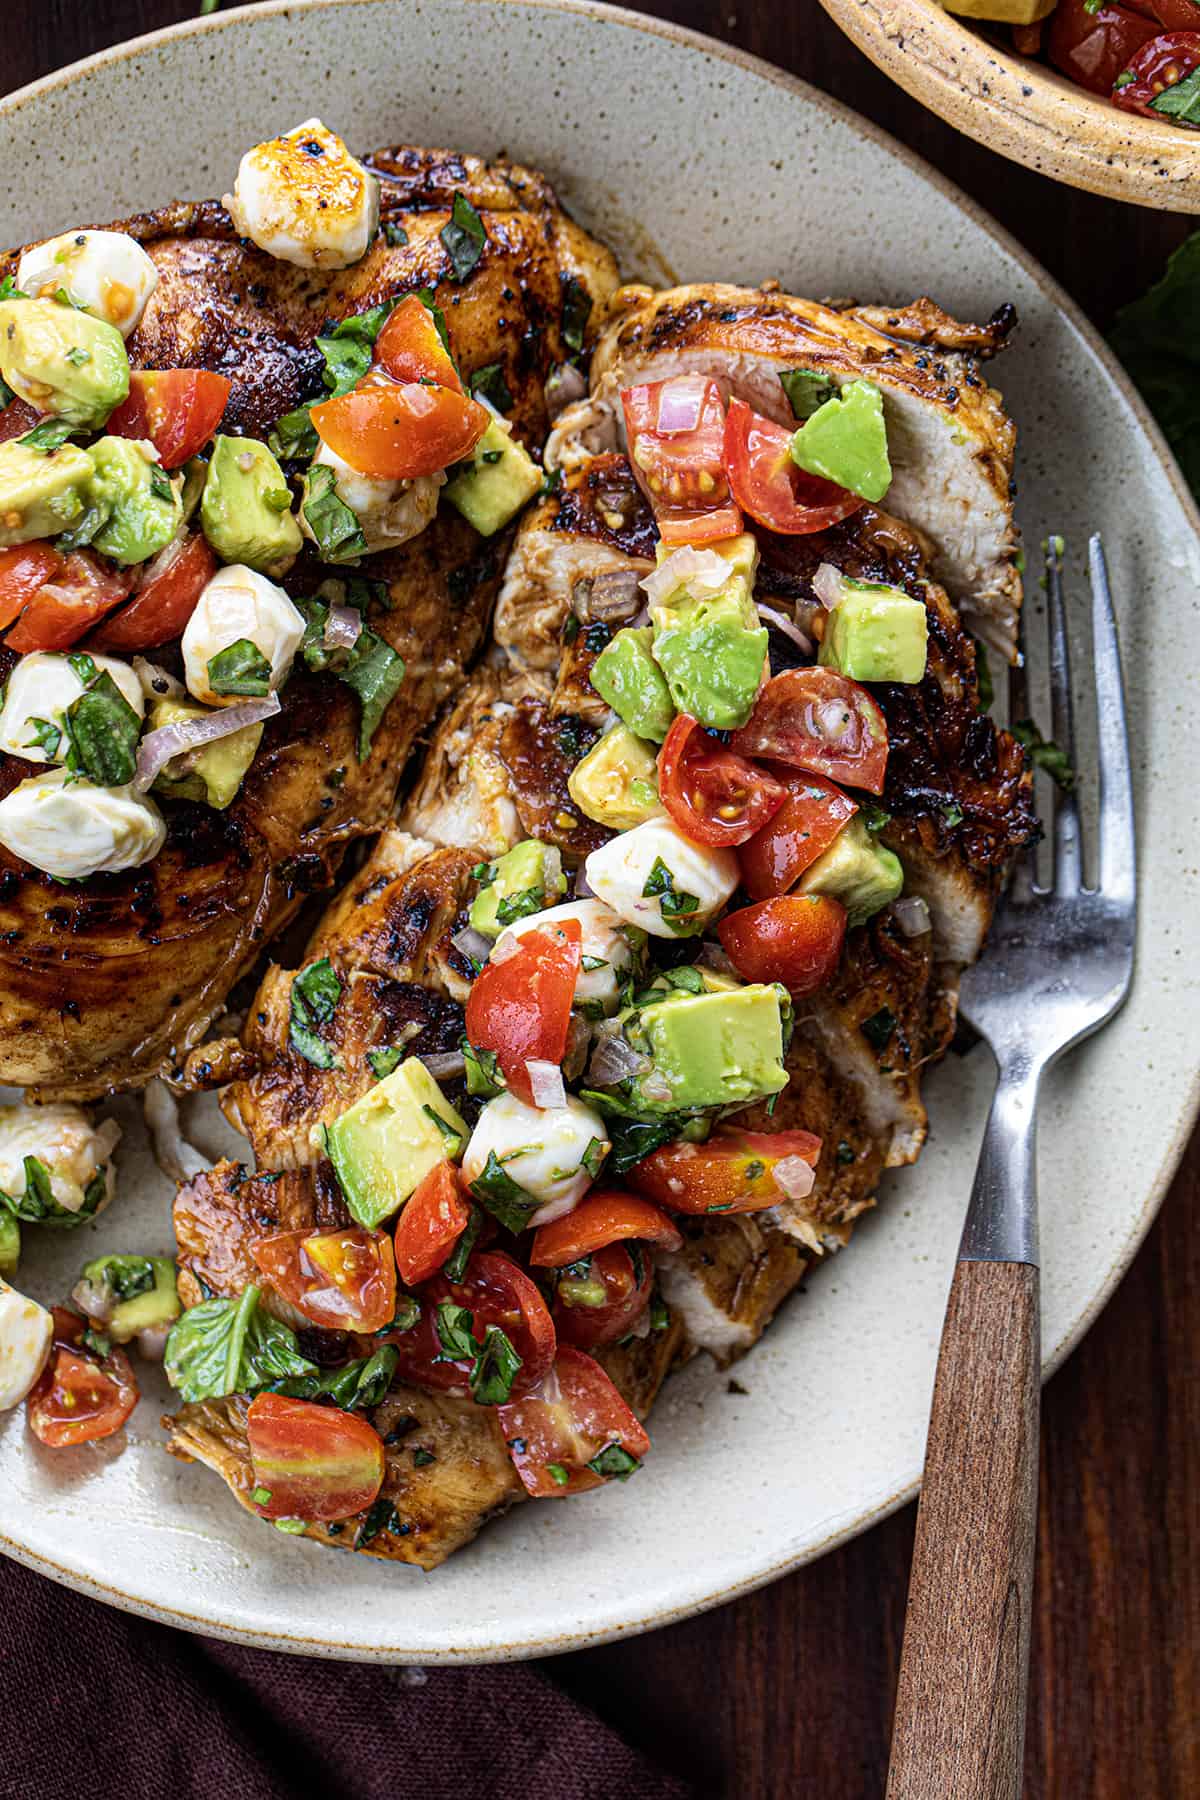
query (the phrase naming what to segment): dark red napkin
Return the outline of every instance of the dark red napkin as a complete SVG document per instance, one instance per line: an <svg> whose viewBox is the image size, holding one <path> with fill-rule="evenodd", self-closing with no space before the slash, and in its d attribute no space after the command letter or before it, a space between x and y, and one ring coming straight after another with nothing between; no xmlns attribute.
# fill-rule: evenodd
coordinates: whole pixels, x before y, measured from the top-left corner
<svg viewBox="0 0 1200 1800"><path fill-rule="evenodd" d="M0 1558L0 1800L257 1800L549 1800L686 1800L695 1790L657 1768L528 1664L413 1670L300 1658L206 1639L111 1610Z"/></svg>

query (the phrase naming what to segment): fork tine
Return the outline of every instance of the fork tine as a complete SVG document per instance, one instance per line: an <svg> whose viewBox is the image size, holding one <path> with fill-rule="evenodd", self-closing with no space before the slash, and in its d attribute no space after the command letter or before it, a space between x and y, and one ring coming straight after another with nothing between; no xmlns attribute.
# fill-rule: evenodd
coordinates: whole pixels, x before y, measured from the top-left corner
<svg viewBox="0 0 1200 1800"><path fill-rule="evenodd" d="M1062 575L1063 538L1052 533L1046 541L1045 556L1050 632L1051 735L1064 752L1072 769L1076 764L1069 649ZM1056 788L1054 810L1054 890L1073 894L1081 885L1080 822L1077 795Z"/></svg>
<svg viewBox="0 0 1200 1800"><path fill-rule="evenodd" d="M1009 727L1029 715L1028 690L1024 644L1025 626L1023 618L1019 627L1018 660L1007 669ZM1031 900L1037 890L1037 841L1020 851L1013 864L1008 891L1009 903L1022 904Z"/></svg>
<svg viewBox="0 0 1200 1800"><path fill-rule="evenodd" d="M1098 533L1089 540L1089 561L1092 597L1093 647L1098 712L1097 727L1099 774L1099 863L1098 886L1107 898L1132 900L1135 892L1136 857L1132 784L1119 644L1102 541Z"/></svg>

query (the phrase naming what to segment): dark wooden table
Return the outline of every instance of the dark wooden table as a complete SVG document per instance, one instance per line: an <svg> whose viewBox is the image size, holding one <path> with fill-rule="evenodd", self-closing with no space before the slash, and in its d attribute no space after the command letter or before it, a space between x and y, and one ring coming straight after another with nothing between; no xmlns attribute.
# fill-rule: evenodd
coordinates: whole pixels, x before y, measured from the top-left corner
<svg viewBox="0 0 1200 1800"><path fill-rule="evenodd" d="M1200 1135L1147 1242L1101 1321L1047 1389L1044 1408L1041 1516L1027 1771L1031 1800L1198 1800L1200 1782ZM746 1799L801 1794L813 1800L868 1800L882 1793L914 1521L911 1508L816 1565L717 1612L635 1641L555 1660L550 1671L622 1730L709 1793ZM786 67L860 110L953 177L1032 250L1102 328L1120 303L1142 291L1193 222L1076 193L997 158L945 127L874 71L811 0L657 0L641 9L683 23ZM199 0L92 0L86 5L6 0L3 87L13 87L123 38L195 14ZM686 1522L703 1552L703 1520ZM1136 1114L1113 1122L1115 1130L1136 1129Z"/></svg>

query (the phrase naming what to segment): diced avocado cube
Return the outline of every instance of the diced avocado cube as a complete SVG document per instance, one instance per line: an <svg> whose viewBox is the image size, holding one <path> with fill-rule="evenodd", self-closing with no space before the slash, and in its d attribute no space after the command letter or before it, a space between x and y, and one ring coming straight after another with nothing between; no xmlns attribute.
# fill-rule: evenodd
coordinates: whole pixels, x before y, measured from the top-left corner
<svg viewBox="0 0 1200 1800"><path fill-rule="evenodd" d="M492 420L469 460L469 466L464 466L446 483L445 496L481 535L490 536L506 525L541 488L544 474L502 421Z"/></svg>
<svg viewBox="0 0 1200 1800"><path fill-rule="evenodd" d="M8 547L66 532L81 521L88 504L87 494L95 469L89 454L68 442L49 452L42 452L13 438L0 445L0 547Z"/></svg>
<svg viewBox="0 0 1200 1800"><path fill-rule="evenodd" d="M358 1224L375 1229L403 1205L425 1176L442 1161L459 1157L470 1135L469 1128L419 1058L408 1058L326 1128L326 1146L349 1210Z"/></svg>
<svg viewBox="0 0 1200 1800"><path fill-rule="evenodd" d="M105 435L88 449L95 469L87 497L90 504L98 508L105 521L92 538L94 548L121 565L133 565L154 556L174 539L183 522L180 486L173 484L158 462L150 442Z"/></svg>
<svg viewBox="0 0 1200 1800"><path fill-rule="evenodd" d="M89 1261L82 1269L81 1284L109 1313L103 1330L115 1343L127 1343L144 1330L156 1330L173 1324L183 1311L176 1286L176 1265L170 1257L111 1254Z"/></svg>
<svg viewBox="0 0 1200 1800"><path fill-rule="evenodd" d="M921 681L925 673L927 653L927 621L925 604L892 587L844 581L842 597L827 615L825 633L819 652L819 663L858 681L912 683Z"/></svg>
<svg viewBox="0 0 1200 1800"><path fill-rule="evenodd" d="M567 883L561 867L561 854L556 847L532 839L521 842L485 867L478 877L482 884L472 903L469 919L472 929L495 939L506 926L550 905L566 891Z"/></svg>
<svg viewBox="0 0 1200 1800"><path fill-rule="evenodd" d="M17 395L41 413L49 413L83 427L98 429L129 394L129 360L121 333L108 322L54 298L9 299L0 303L0 374Z"/></svg>
<svg viewBox="0 0 1200 1800"><path fill-rule="evenodd" d="M768 651L768 633L764 627L747 628L743 608L729 597L719 596L711 601L697 601L670 614L668 623L655 608L654 657L664 674L676 710L690 714L710 729L725 730L742 727L749 719L761 682Z"/></svg>
<svg viewBox="0 0 1200 1800"><path fill-rule="evenodd" d="M219 434L215 437L200 505L201 526L205 537L224 562L245 564L274 578L285 573L300 550L304 539L291 507L291 494L278 461L264 443L251 438Z"/></svg>
<svg viewBox="0 0 1200 1800"><path fill-rule="evenodd" d="M20 1253L20 1227L17 1218L4 1208L0 1208L0 1278L10 1279L17 1272Z"/></svg>
<svg viewBox="0 0 1200 1800"><path fill-rule="evenodd" d="M652 1071L632 1078L630 1101L639 1111L650 1113L744 1104L780 1092L789 1079L784 1063L784 1028L781 990L774 985L750 984L692 993L676 989L627 1017L627 1040L653 1059Z"/></svg>
<svg viewBox="0 0 1200 1800"><path fill-rule="evenodd" d="M960 16L1016 25L1028 25L1043 21L1053 10L1058 0L940 0L945 10Z"/></svg>
<svg viewBox="0 0 1200 1800"><path fill-rule="evenodd" d="M169 763L154 782L155 789L173 798L197 801L219 810L227 808L236 795L257 752L264 728L262 722L246 726L191 753L187 774L171 777ZM210 710L171 698L156 700L150 711L149 726L154 729L182 721L207 717Z"/></svg>
<svg viewBox="0 0 1200 1800"><path fill-rule="evenodd" d="M664 813L659 799L657 763L652 746L637 736L623 723L610 729L577 764L567 780L570 797L587 817L621 832Z"/></svg>
<svg viewBox="0 0 1200 1800"><path fill-rule="evenodd" d="M652 654L653 631L649 626L639 628L627 627L617 632L593 663L590 673L591 684L613 709L628 728L639 737L662 743L668 732L676 712L666 680Z"/></svg>
<svg viewBox="0 0 1200 1800"><path fill-rule="evenodd" d="M896 855L878 842L877 837L867 829L860 814L856 814L842 829L832 844L803 873L797 885L796 892L828 895L839 900L846 907L849 927L860 925L899 896L903 887L903 869Z"/></svg>
<svg viewBox="0 0 1200 1800"><path fill-rule="evenodd" d="M791 446L792 460L801 468L876 503L884 497L892 480L881 392L874 384L860 380L847 383L825 403L794 433Z"/></svg>

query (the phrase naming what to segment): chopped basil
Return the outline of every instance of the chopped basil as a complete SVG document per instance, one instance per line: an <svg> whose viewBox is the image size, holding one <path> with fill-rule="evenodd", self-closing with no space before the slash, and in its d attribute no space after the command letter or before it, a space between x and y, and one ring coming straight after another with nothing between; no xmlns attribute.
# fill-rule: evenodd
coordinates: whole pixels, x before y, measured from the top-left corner
<svg viewBox="0 0 1200 1800"><path fill-rule="evenodd" d="M873 833L877 833L883 830L891 820L891 813L876 802L865 802L861 808L861 815L866 831Z"/></svg>
<svg viewBox="0 0 1200 1800"><path fill-rule="evenodd" d="M401 296L396 296L378 305L338 322L327 335L318 337L315 342L324 359L323 381L328 393L325 397L337 397L353 390L370 369L375 342L380 330ZM268 446L277 457L310 458L318 449L319 439L310 417L312 401L308 401L279 419L269 437Z"/></svg>
<svg viewBox="0 0 1200 1800"><path fill-rule="evenodd" d="M650 1305L650 1324L651 1330L656 1331L668 1328L670 1323L670 1313L666 1304L656 1292Z"/></svg>
<svg viewBox="0 0 1200 1800"><path fill-rule="evenodd" d="M79 346L72 346L66 353L66 361L75 367L82 367L92 360L90 353Z"/></svg>
<svg viewBox="0 0 1200 1800"><path fill-rule="evenodd" d="M436 1311L436 1330L442 1353L438 1359L456 1362L475 1358L479 1347L473 1334L474 1316L471 1310L454 1302L446 1301L438 1304Z"/></svg>
<svg viewBox="0 0 1200 1800"><path fill-rule="evenodd" d="M489 1212L507 1229L517 1235L525 1229L531 1216L542 1203L509 1176L497 1158L494 1151L489 1151L485 1167L470 1185L471 1191Z"/></svg>
<svg viewBox="0 0 1200 1800"><path fill-rule="evenodd" d="M79 427L67 419L51 417L42 421L19 439L21 443L44 454L48 454L62 446Z"/></svg>
<svg viewBox="0 0 1200 1800"><path fill-rule="evenodd" d="M154 1267L149 1257L135 1255L113 1255L104 1259L100 1270L101 1282L115 1301L122 1303L152 1289L155 1285Z"/></svg>
<svg viewBox="0 0 1200 1800"><path fill-rule="evenodd" d="M314 463L308 471L301 511L312 532L322 558L331 563L353 561L368 553L368 548L358 517L337 494L335 470L328 465Z"/></svg>
<svg viewBox="0 0 1200 1800"><path fill-rule="evenodd" d="M1063 791L1069 791L1075 787L1077 777L1064 750L1052 740L1046 739L1031 718L1013 723L1012 734L1025 749L1035 767L1045 770Z"/></svg>
<svg viewBox="0 0 1200 1800"><path fill-rule="evenodd" d="M12 1196L0 1189L0 1205L19 1221L49 1225L60 1228L72 1228L93 1218L108 1196L108 1183L105 1169L99 1169L85 1187L83 1205L77 1212L58 1204L53 1195L50 1171L38 1157L27 1154L23 1160L25 1191L21 1196Z"/></svg>
<svg viewBox="0 0 1200 1800"><path fill-rule="evenodd" d="M624 1480L641 1467L640 1460L632 1456L619 1444L614 1442L610 1444L588 1463L591 1470L605 1480L612 1479Z"/></svg>
<svg viewBox="0 0 1200 1800"><path fill-rule="evenodd" d="M479 1207L471 1204L468 1221L449 1256L443 1265L441 1273L446 1280L459 1281L463 1278L469 1258L480 1233L483 1221L483 1215Z"/></svg>
<svg viewBox="0 0 1200 1800"><path fill-rule="evenodd" d="M609 966L607 959L585 954L581 958L581 968L584 973L596 972Z"/></svg>
<svg viewBox="0 0 1200 1800"><path fill-rule="evenodd" d="M799 368L781 372L779 378L788 400L794 418L799 421L806 421L835 393L835 385L831 380L815 371Z"/></svg>
<svg viewBox="0 0 1200 1800"><path fill-rule="evenodd" d="M942 804L940 809L943 822L948 829L952 829L961 823L965 815L961 806L956 799Z"/></svg>
<svg viewBox="0 0 1200 1800"><path fill-rule="evenodd" d="M405 1055L405 1046L393 1046L378 1050L367 1051L367 1062L377 1080L382 1080L396 1068Z"/></svg>
<svg viewBox="0 0 1200 1800"><path fill-rule="evenodd" d="M475 397L485 399L498 413L506 413L514 404L513 397L506 381L502 364L494 361L474 372L469 378L469 390Z"/></svg>
<svg viewBox="0 0 1200 1800"><path fill-rule="evenodd" d="M206 665L209 685L214 694L259 697L266 696L270 692L271 665L256 644L248 638L242 638L231 644L211 658Z"/></svg>
<svg viewBox="0 0 1200 1800"><path fill-rule="evenodd" d="M151 492L154 497L172 503L174 499L174 491L166 471L158 463L151 463L149 467ZM285 489L285 504L275 510L286 511L290 505L290 497Z"/></svg>
<svg viewBox="0 0 1200 1800"><path fill-rule="evenodd" d="M497 867L495 862L477 863L471 870L472 878L482 887L493 885L497 877Z"/></svg>
<svg viewBox="0 0 1200 1800"><path fill-rule="evenodd" d="M446 1139L453 1140L454 1150L447 1150L450 1155L456 1155L462 1147L462 1136L458 1128L445 1119L434 1107L425 1103L422 1107L423 1113L431 1120Z"/></svg>
<svg viewBox="0 0 1200 1800"><path fill-rule="evenodd" d="M400 1520L394 1502L380 1496L367 1512L355 1536L354 1547L359 1550L383 1532L391 1532L397 1529Z"/></svg>
<svg viewBox="0 0 1200 1800"><path fill-rule="evenodd" d="M852 1164L856 1159L855 1152L851 1144L844 1140L838 1142L836 1153L836 1161L839 1166L846 1166Z"/></svg>
<svg viewBox="0 0 1200 1800"><path fill-rule="evenodd" d="M497 921L500 926L507 926L522 918L536 913L542 910L545 896L544 889L540 884L513 895L501 897L497 904Z"/></svg>
<svg viewBox="0 0 1200 1800"><path fill-rule="evenodd" d="M322 1029L332 1022L342 990L342 985L328 958L324 958L304 967L292 980L288 1043L300 1056L317 1067L326 1069L341 1068L341 1061L322 1034Z"/></svg>
<svg viewBox="0 0 1200 1800"><path fill-rule="evenodd" d="M163 1362L168 1380L187 1403L239 1392L251 1392L288 1378L317 1374L316 1365L300 1354L294 1331L260 1308L258 1287L251 1283L239 1297L206 1299L188 1310L173 1325L167 1339Z"/></svg>
<svg viewBox="0 0 1200 1800"><path fill-rule="evenodd" d="M487 233L479 213L463 193L459 190L454 196L450 219L438 235L449 257L454 278L458 282L464 282L471 275L482 255Z"/></svg>
<svg viewBox="0 0 1200 1800"><path fill-rule="evenodd" d="M860 1029L878 1056L882 1053L894 1035L898 1022L896 1017L888 1007L884 1006L860 1024Z"/></svg>
<svg viewBox="0 0 1200 1800"><path fill-rule="evenodd" d="M449 352L449 338L444 311L436 304L435 289L427 287L418 290L417 297L431 314L444 348Z"/></svg>
<svg viewBox="0 0 1200 1800"><path fill-rule="evenodd" d="M566 1468L558 1462L546 1464L546 1472L557 1485L565 1487L569 1483L570 1477Z"/></svg>
<svg viewBox="0 0 1200 1800"><path fill-rule="evenodd" d="M702 994L706 992L705 982L700 968L694 965L682 965L676 968L662 972L658 979L671 987L693 994Z"/></svg>
<svg viewBox="0 0 1200 1800"><path fill-rule="evenodd" d="M41 749L49 759L53 759L58 751L63 734L60 728L51 721L38 717L30 717L26 722L32 729L32 735L26 738L26 747L35 747Z"/></svg>
<svg viewBox="0 0 1200 1800"><path fill-rule="evenodd" d="M491 1098L503 1091L505 1086L496 1053L488 1049L473 1047L464 1037L461 1041L465 1065L466 1087L469 1095L479 1098Z"/></svg>
<svg viewBox="0 0 1200 1800"><path fill-rule="evenodd" d="M504 1330L495 1324L489 1324L485 1331L483 1341L478 1350L470 1378L472 1396L478 1405L503 1405L510 1399L513 1383L522 1366L522 1359Z"/></svg>
<svg viewBox="0 0 1200 1800"><path fill-rule="evenodd" d="M605 1140L592 1136L580 1160L580 1165L594 1182L598 1177L607 1153Z"/></svg>
<svg viewBox="0 0 1200 1800"><path fill-rule="evenodd" d="M669 1115L651 1120L608 1116L605 1124L612 1144L606 1164L607 1176L615 1176L625 1172L656 1148L679 1137L688 1120L684 1116ZM598 1101L605 1101L609 1096L595 1095Z"/></svg>
<svg viewBox="0 0 1200 1800"><path fill-rule="evenodd" d="M401 686L405 672L404 660L382 638L365 625L343 668L337 671L338 677L358 695L361 707L357 751L359 762L365 761L369 756L374 735L391 701Z"/></svg>
<svg viewBox="0 0 1200 1800"><path fill-rule="evenodd" d="M79 679L85 683L84 691L66 711L63 726L69 745L67 767L99 786L108 787L127 785L136 773L136 750L143 723L106 670L98 672L92 658L80 652L68 659Z"/></svg>
<svg viewBox="0 0 1200 1800"><path fill-rule="evenodd" d="M394 222L385 222L382 227L383 234L388 245L394 247L406 245L409 241L408 234L404 227Z"/></svg>
<svg viewBox="0 0 1200 1800"><path fill-rule="evenodd" d="M309 459L318 451L320 440L310 418L311 401L280 417L267 437L268 447L278 459Z"/></svg>
<svg viewBox="0 0 1200 1800"><path fill-rule="evenodd" d="M397 1332L403 1332L412 1329L420 1322L421 1314L420 1302L413 1295L399 1292L396 1299L393 1317L388 1324L374 1334L378 1337Z"/></svg>
<svg viewBox="0 0 1200 1800"><path fill-rule="evenodd" d="M251 1498L253 1504L261 1506L268 1504L272 1497L272 1490L262 1486L258 1486L252 1491Z"/></svg>
<svg viewBox="0 0 1200 1800"><path fill-rule="evenodd" d="M345 1411L369 1410L378 1405L388 1393L400 1356L392 1345L383 1345L369 1357L332 1369L319 1369L310 1375L295 1376L271 1385L271 1391L310 1401L326 1398Z"/></svg>
<svg viewBox="0 0 1200 1800"><path fill-rule="evenodd" d="M15 277L10 274L5 276L0 281L0 300L17 299L26 299L31 297L27 293L17 287Z"/></svg>
<svg viewBox="0 0 1200 1800"><path fill-rule="evenodd" d="M568 276L562 283L561 335L568 348L577 353L582 350L587 323L592 310L592 299L583 283L576 276Z"/></svg>
<svg viewBox="0 0 1200 1800"><path fill-rule="evenodd" d="M1196 66L1185 76L1150 101L1151 108L1184 124L1200 125L1200 66Z"/></svg>
<svg viewBox="0 0 1200 1800"><path fill-rule="evenodd" d="M675 877L661 858L656 858L642 891L645 898L659 898L663 919L675 932L686 928L678 921L684 921L698 910L699 904L698 896L675 888Z"/></svg>
<svg viewBox="0 0 1200 1800"><path fill-rule="evenodd" d="M436 1458L433 1452L422 1446L414 1446L412 1453L412 1461L415 1468L427 1466L435 1462Z"/></svg>

